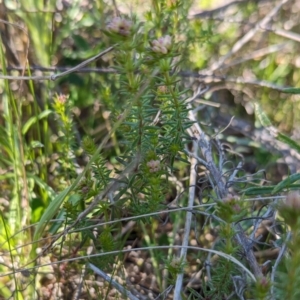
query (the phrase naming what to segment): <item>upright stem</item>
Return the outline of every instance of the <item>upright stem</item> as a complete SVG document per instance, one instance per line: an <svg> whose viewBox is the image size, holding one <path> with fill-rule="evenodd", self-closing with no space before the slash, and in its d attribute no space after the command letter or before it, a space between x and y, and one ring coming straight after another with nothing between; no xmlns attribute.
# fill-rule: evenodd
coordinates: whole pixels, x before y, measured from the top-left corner
<svg viewBox="0 0 300 300"><path fill-rule="evenodd" d="M192 208L194 203L197 175L195 167L196 167L197 161L196 159L192 157L190 161L191 162L190 177L189 199L188 204L188 208ZM189 242L190 231L192 219L192 214L191 210L188 210L186 214L186 218L184 234L182 244L181 252L180 257L181 261L184 261L186 258L188 242ZM178 274L175 287L174 294L174 299L177 300L181 300L181 293L183 278L183 269L180 274ZM194 145L194 151L196 154L197 150L197 149L196 145Z"/></svg>

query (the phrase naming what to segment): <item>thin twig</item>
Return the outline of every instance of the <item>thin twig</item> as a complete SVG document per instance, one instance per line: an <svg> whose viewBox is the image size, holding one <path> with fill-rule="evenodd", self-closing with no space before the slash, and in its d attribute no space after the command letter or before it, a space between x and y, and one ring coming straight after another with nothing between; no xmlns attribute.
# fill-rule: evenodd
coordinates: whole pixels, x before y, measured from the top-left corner
<svg viewBox="0 0 300 300"><path fill-rule="evenodd" d="M235 177L242 167L242 162L239 162L237 166L234 170L230 177L229 178L227 182L227 187L229 187L234 183L232 183Z"/></svg>
<svg viewBox="0 0 300 300"><path fill-rule="evenodd" d="M211 203L207 204L202 204L196 205L190 208L185 207L181 207L177 208L170 207L170 209L158 211L156 212L144 214L136 216L127 217L116 220L106 221L108 222L99 223L102 220L96 219L91 219L88 221L97 223L92 225L86 226L79 229L70 230L68 233L70 234L84 230L92 228L114 224L120 222L124 222L146 217L157 216L162 214L175 213L181 211L190 211L194 213L201 214L212 217L221 223L222 221L221 219L207 212L207 213L201 210L196 209L201 208L209 207L216 205L216 203ZM245 201L254 202L259 201L263 201L276 199L280 200L285 199L285 196L272 196L268 197L249 198L244 200ZM4 242L0 245L0 249L3 249L4 245L11 239L15 237L16 235L21 233L25 231L38 225L37 223L25 227L17 232L11 236ZM20 246L11 249L14 251L16 251L22 248L35 243L39 243L47 240L50 238L43 238L36 241L23 244ZM66 219L53 219L48 222L64 222ZM52 236L54 239L59 237L59 234L57 234ZM9 252L2 251L0 255L4 255Z"/></svg>
<svg viewBox="0 0 300 300"><path fill-rule="evenodd" d="M193 205L195 197L195 193L197 177L196 169L197 161L194 157L191 158L190 175L190 180L188 208L191 208ZM186 215L184 234L183 236L182 243L183 248L181 250L180 257L180 261L185 261L187 252L187 248L184 248L184 247L188 245L189 241L190 233L192 218L192 212L187 212ZM174 293L174 299L176 300L180 300L181 298L181 292L184 273L182 269L181 271L177 276ZM195 142L194 143L194 153L196 154L197 150L197 146Z"/></svg>
<svg viewBox="0 0 300 300"><path fill-rule="evenodd" d="M300 42L300 35L294 32L284 30L280 29L271 29L262 27L261 29L264 30L269 31L277 35L293 40L297 42Z"/></svg>
<svg viewBox="0 0 300 300"><path fill-rule="evenodd" d="M16 269L14 271L5 273L0 273L0 278L17 273L28 272L44 267L48 266L77 261L85 259L95 258L110 255L118 255L121 253L126 253L134 251L145 251L163 249L175 249L173 250L185 248L198 251L210 252L219 256L225 258L238 266L247 273L253 282L256 282L256 279L253 273L249 270L238 260L232 256L220 251L215 250L211 249L203 248L196 246L169 245L162 246L157 246L143 247L126 249L97 253L84 256L76 257L70 257L66 259L54 261L40 265L36 265L32 267Z"/></svg>
<svg viewBox="0 0 300 300"><path fill-rule="evenodd" d="M272 268L271 277L270 275L271 286L270 290L271 300L275 299L274 293L274 289L275 283L274 285L276 271L279 264L285 253L287 247L287 243L289 240L291 236L291 232L289 231L288 233L285 241L281 248L281 249L275 262L273 267Z"/></svg>
<svg viewBox="0 0 300 300"><path fill-rule="evenodd" d="M212 76L208 75L204 76L200 75L198 80L207 84L212 83L224 82L228 82L238 84L243 84L254 85L262 87L266 87L275 90L285 93L287 88L291 88L288 86L279 86L270 82L262 80L254 79L246 79L242 77L236 77L216 76L212 75Z"/></svg>
<svg viewBox="0 0 300 300"><path fill-rule="evenodd" d="M139 300L139 298L133 295L130 291L126 290L123 286L118 283L105 273L94 265L95 264L89 263L87 263L87 266L91 269L98 275L101 277L115 288L124 296L129 298L131 300Z"/></svg>
<svg viewBox="0 0 300 300"><path fill-rule="evenodd" d="M231 124L234 118L234 116L232 116L228 124L223 128L212 136L211 138L214 139L219 135L222 133L231 126Z"/></svg>
<svg viewBox="0 0 300 300"><path fill-rule="evenodd" d="M216 14L222 13L231 7L231 6L243 4L247 4L250 2L258 3L261 2L266 2L271 0L236 0L238 1L233 1L216 8L211 10L207 10L196 14L191 17L194 18L207 18L212 16Z"/></svg>
<svg viewBox="0 0 300 300"><path fill-rule="evenodd" d="M90 58L81 63L74 67L68 70L56 75L52 75L51 74L50 79L54 81L59 78L71 73L81 68L94 61L103 56L114 49L117 46L115 45L114 45L99 53L93 57Z"/></svg>
<svg viewBox="0 0 300 300"><path fill-rule="evenodd" d="M254 218L253 219L254 223L253 228L252 234L251 232L249 239L251 240L254 240L256 232L263 220L270 219L274 214L274 209L270 206L269 206L266 212L259 218L258 219Z"/></svg>
<svg viewBox="0 0 300 300"><path fill-rule="evenodd" d="M227 59L239 51L244 45L250 41L257 32L258 31L262 28L266 27L266 26L278 12L284 4L285 4L290 0L283 0L275 7L253 28L234 44L231 50L224 56L218 61L212 65L209 69L203 70L199 74L204 74L211 75L223 65Z"/></svg>
<svg viewBox="0 0 300 300"><path fill-rule="evenodd" d="M67 69L67 70L55 75L55 74L50 75L36 76L16 76L6 75L0 74L0 79L15 80L51 80L53 81L66 75L77 71L88 64L94 61L103 56L114 49L117 45L114 45L101 52L94 56L86 60L74 67L70 68Z"/></svg>
<svg viewBox="0 0 300 300"><path fill-rule="evenodd" d="M236 238L239 244L242 248L245 256L250 266L250 267L256 278L259 278L263 276L262 271L255 257L254 253L252 249L252 244L246 236L242 227L240 223L239 223L234 227L236 227L238 231L236 235Z"/></svg>
<svg viewBox="0 0 300 300"><path fill-rule="evenodd" d="M184 71L178 72L178 76L185 77L193 77L206 84L225 82L228 82L238 84L243 84L254 85L262 87L266 87L275 90L285 93L287 89L292 87L288 86L280 86L267 81L254 79L246 79L242 77L230 77L213 75L203 74L199 74L198 72ZM30 80L41 81L54 80L58 78L57 76L61 77L66 75L72 72L75 73L102 73L111 74L118 73L117 71L112 69L92 68L80 68L81 64L73 68L65 67L28 67L32 70L39 69L42 71L47 71L52 72L56 70L63 71L62 73L55 75L46 75L24 76L6 75L0 74L0 79L15 80ZM207 87L197 96L199 96L207 92L211 92L214 86ZM21 71L21 67L8 67L7 70L14 70ZM218 104L212 103L208 105L218 106ZM209 102L201 100L204 104L208 104ZM103 52L99 54L104 55ZM85 60L82 64L87 62ZM227 68L226 64L224 67Z"/></svg>
<svg viewBox="0 0 300 300"><path fill-rule="evenodd" d="M240 59L236 59L229 64L221 66L220 69L229 68L247 61L279 51L291 44L285 42L285 43L273 45L255 51ZM65 66L55 66L48 67L35 65L31 65L26 68L15 66L7 66L5 71L17 71L28 72L28 70L32 71L51 72L62 72L70 70L73 67ZM116 69L110 68L85 67L78 69L72 71L75 73L96 73L109 74L120 73ZM264 29L270 31L276 34L289 38L293 40L300 41L299 35L295 33L282 30ZM183 71L179 71L177 74L183 77L188 76L192 76L187 72ZM196 71L192 74L196 77L199 75ZM3 68L0 68L0 71L3 72ZM14 79L18 80L18 76Z"/></svg>
<svg viewBox="0 0 300 300"><path fill-rule="evenodd" d="M284 43L272 45L255 51L254 51L249 54L245 54L242 58L234 60L227 64L222 65L218 70L223 70L229 68L231 68L237 65L241 64L250 60L256 59L256 58L264 56L272 53L277 52L285 48L290 45L292 45L292 43L288 43L286 42Z"/></svg>
<svg viewBox="0 0 300 300"><path fill-rule="evenodd" d="M209 140L208 138L202 130L198 123L194 123L193 126L195 128L193 137L197 139L199 148L201 151L204 158L208 165L209 179L213 178L215 185L214 189L218 196L220 200L224 199L227 195L228 191L221 172L216 166L213 160L213 157ZM240 224L236 224L235 226L236 232L236 239L238 243L242 248L245 254L247 260L252 270L256 277L261 277L262 273L249 242ZM189 113L189 117L192 121L196 121L192 111L190 109Z"/></svg>
<svg viewBox="0 0 300 300"><path fill-rule="evenodd" d="M193 131L193 137L194 139L195 137L198 142L199 149L200 149L204 158L206 168L208 169L212 177L215 181L217 186L217 190L216 192L220 194L221 199L225 197L227 193L223 179L221 174L217 168L214 163L212 154L209 139L204 133L197 122L195 117L192 111L190 109L189 112L189 117L191 121L195 122L192 127L194 128Z"/></svg>
<svg viewBox="0 0 300 300"><path fill-rule="evenodd" d="M73 67L67 66L47 66L49 67L34 65L29 65L25 70L25 72L29 72L38 71L50 73L61 72L66 71L71 69ZM118 73L118 71L112 68L105 68L87 67L83 67L72 72L77 73ZM24 67L14 66L7 66L5 71L22 71ZM1 69L0 67L0 71L3 71L2 67Z"/></svg>
<svg viewBox="0 0 300 300"><path fill-rule="evenodd" d="M77 287L73 297L72 300L79 300L81 297L82 290L84 283L84 278L87 272L86 267L85 265L84 265L80 275L79 281L79 285Z"/></svg>
<svg viewBox="0 0 300 300"><path fill-rule="evenodd" d="M166 298L173 288L173 285L171 285L167 287L163 292L158 295L159 296L154 299L157 300L166 299Z"/></svg>

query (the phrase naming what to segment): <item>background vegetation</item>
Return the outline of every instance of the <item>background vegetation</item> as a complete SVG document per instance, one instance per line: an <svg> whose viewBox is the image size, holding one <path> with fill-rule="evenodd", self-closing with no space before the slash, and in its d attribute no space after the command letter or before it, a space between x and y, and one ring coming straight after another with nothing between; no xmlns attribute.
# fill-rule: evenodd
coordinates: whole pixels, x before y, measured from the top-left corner
<svg viewBox="0 0 300 300"><path fill-rule="evenodd" d="M299 188L300 121L299 86L300 1L243 0L231 2L179 0L125 1L73 1L3 0L0 4L0 111L0 299L299 299L300 258L298 248L300 197L296 192Z"/></svg>

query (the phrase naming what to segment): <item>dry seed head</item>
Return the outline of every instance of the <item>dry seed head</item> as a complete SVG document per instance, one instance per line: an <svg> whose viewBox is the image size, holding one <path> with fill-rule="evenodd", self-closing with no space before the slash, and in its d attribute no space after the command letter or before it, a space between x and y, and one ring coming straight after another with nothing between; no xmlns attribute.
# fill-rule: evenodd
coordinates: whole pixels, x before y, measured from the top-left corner
<svg viewBox="0 0 300 300"><path fill-rule="evenodd" d="M147 164L147 165L149 168L151 173L153 173L159 171L160 167L160 161L158 160L150 160Z"/></svg>
<svg viewBox="0 0 300 300"><path fill-rule="evenodd" d="M170 50L172 45L172 41L171 36L167 35L160 38L151 42L152 48L153 51L157 53L167 54L169 50Z"/></svg>
<svg viewBox="0 0 300 300"><path fill-rule="evenodd" d="M166 94L170 91L168 91L168 87L164 85L160 86L158 86L157 91L159 94Z"/></svg>
<svg viewBox="0 0 300 300"><path fill-rule="evenodd" d="M171 266L176 269L180 267L182 262L181 258L179 257L173 257L172 261L170 262L170 266Z"/></svg>
<svg viewBox="0 0 300 300"><path fill-rule="evenodd" d="M107 30L119 34L123 36L129 36L132 26L132 22L123 18L119 17L116 17L112 19L107 26Z"/></svg>

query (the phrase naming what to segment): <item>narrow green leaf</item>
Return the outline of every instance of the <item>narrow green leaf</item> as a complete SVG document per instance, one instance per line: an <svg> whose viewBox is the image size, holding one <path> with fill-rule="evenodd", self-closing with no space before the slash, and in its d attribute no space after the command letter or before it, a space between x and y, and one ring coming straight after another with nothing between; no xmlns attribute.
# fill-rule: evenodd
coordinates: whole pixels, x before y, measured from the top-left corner
<svg viewBox="0 0 300 300"><path fill-rule="evenodd" d="M258 103L256 103L258 102L254 103L255 111L255 113L261 123L264 127L268 127L273 125Z"/></svg>
<svg viewBox="0 0 300 300"><path fill-rule="evenodd" d="M33 174L28 172L27 174L28 178L33 179L36 184L45 191L46 191L49 197L54 197L55 195L55 193L51 186L50 186L44 181L39 177ZM1 180L1 176L0 178Z"/></svg>
<svg viewBox="0 0 300 300"><path fill-rule="evenodd" d="M277 187L275 186L263 186L261 187L251 187L247 189L241 191L240 193L246 196L251 196L260 195L260 196L264 195L268 195L273 194L273 190ZM300 184L291 184L283 188L283 190L296 190L300 188Z"/></svg>
<svg viewBox="0 0 300 300"><path fill-rule="evenodd" d="M296 174L291 175L286 178L276 185L274 189L272 190L272 194L275 194L281 191L285 188L289 188L291 185L293 183L299 180L300 180L300 173L296 173Z"/></svg>
<svg viewBox="0 0 300 300"><path fill-rule="evenodd" d="M57 212L62 203L69 192L71 187L68 187L57 195L55 198L49 205L45 211L38 224L35 231L34 236L34 241L38 240L41 236L42 233L49 222L54 216Z"/></svg>
<svg viewBox="0 0 300 300"><path fill-rule="evenodd" d="M285 88L281 91L285 93L296 94L300 94L300 88Z"/></svg>
<svg viewBox="0 0 300 300"><path fill-rule="evenodd" d="M274 188L274 186L264 186L262 187L251 187L247 189L241 191L241 193L245 195L246 196L263 195L267 194L271 194L271 193Z"/></svg>
<svg viewBox="0 0 300 300"><path fill-rule="evenodd" d="M57 221L53 223L52 222L48 232L51 234L53 234L57 233L57 232L60 228L63 222L65 222L66 217L66 213L65 209L61 209L56 217L57 220L61 220L59 221Z"/></svg>
<svg viewBox="0 0 300 300"><path fill-rule="evenodd" d="M38 121L46 117L52 113L52 111L50 110L46 110L44 111L37 116L34 116L29 119L24 125L22 129L22 134L25 135L31 126Z"/></svg>
<svg viewBox="0 0 300 300"><path fill-rule="evenodd" d="M284 134L283 134L279 132L278 133L276 139L282 142L283 142L288 145L292 148L298 151L299 154L300 152L300 145L289 137Z"/></svg>
<svg viewBox="0 0 300 300"><path fill-rule="evenodd" d="M270 128L267 127L273 126L272 125L266 114L265 114L257 102L253 105L255 106L255 111L258 118L261 123L266 129L270 131L273 136L274 136L274 132L271 132ZM278 140L288 145L300 153L300 145L285 134L281 133L276 130L276 140Z"/></svg>

